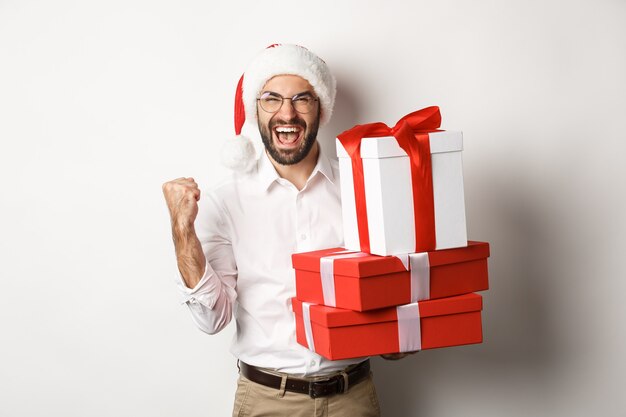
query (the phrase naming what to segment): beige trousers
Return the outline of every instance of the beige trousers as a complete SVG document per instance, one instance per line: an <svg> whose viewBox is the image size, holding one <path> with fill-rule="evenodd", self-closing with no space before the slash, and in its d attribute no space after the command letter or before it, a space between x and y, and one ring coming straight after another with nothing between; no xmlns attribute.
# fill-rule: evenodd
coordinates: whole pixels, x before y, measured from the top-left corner
<svg viewBox="0 0 626 417"><path fill-rule="evenodd" d="M369 378L349 388L348 392L314 399L305 394L291 392L287 391L283 393L279 390L255 383L240 375L238 382L232 417L260 417L265 416L278 417L282 416L289 417L380 417L380 409L371 372Z"/></svg>

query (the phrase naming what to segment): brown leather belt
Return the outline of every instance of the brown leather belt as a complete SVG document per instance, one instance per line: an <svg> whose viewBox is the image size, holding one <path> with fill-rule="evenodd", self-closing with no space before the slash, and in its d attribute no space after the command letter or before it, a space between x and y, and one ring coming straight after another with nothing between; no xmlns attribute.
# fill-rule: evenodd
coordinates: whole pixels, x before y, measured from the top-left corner
<svg viewBox="0 0 626 417"><path fill-rule="evenodd" d="M287 377L284 389L288 391L310 395L311 399L345 392L352 386L366 379L370 373L370 361L368 359L351 368L327 378L303 379L292 377ZM251 381L276 389L281 389L282 377L259 368L239 361L240 374Z"/></svg>

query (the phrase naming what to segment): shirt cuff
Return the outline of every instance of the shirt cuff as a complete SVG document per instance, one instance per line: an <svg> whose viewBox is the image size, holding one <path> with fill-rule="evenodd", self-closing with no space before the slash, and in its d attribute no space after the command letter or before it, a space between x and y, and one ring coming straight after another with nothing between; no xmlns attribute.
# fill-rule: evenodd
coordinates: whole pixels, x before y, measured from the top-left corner
<svg viewBox="0 0 626 417"><path fill-rule="evenodd" d="M188 303L192 305L200 304L211 310L217 301L221 286L221 282L207 260L205 264L205 270L203 276L194 288L188 288L182 276L179 271L177 278L177 285L179 289L180 300L182 304Z"/></svg>

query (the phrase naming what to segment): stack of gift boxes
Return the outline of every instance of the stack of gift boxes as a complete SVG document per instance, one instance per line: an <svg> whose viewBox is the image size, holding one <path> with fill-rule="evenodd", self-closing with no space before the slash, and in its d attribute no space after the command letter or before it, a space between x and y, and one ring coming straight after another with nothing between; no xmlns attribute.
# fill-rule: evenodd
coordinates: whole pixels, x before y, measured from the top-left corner
<svg viewBox="0 0 626 417"><path fill-rule="evenodd" d="M482 342L481 310L483 298L474 292L488 289L488 243L467 241L462 168L462 133L438 130L441 120L438 107L431 107L407 115L392 129L381 123L357 126L338 136L337 144L340 172L345 248L331 248L293 255L292 260L296 275L296 297L292 299L298 343L331 360L413 351Z"/></svg>

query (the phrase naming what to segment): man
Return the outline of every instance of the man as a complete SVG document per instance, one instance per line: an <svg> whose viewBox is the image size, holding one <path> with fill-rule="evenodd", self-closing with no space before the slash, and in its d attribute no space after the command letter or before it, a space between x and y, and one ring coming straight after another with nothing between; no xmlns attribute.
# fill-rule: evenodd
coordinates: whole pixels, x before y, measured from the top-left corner
<svg viewBox="0 0 626 417"><path fill-rule="evenodd" d="M295 322L289 299L295 295L294 273L291 264L291 253L339 246L343 244L338 171L337 166L322 151L316 139L319 126L329 120L334 105L336 84L325 63L310 51L295 45L274 45L261 53L252 63L242 78L237 90L235 115L238 150L229 154L240 170L233 178L200 198L200 190L192 178L181 178L164 184L163 190L170 213L178 266L181 274L180 289L196 324L209 335L218 332L235 317L238 328L230 351L239 359L240 372L233 415L312 416L379 416L380 410L369 367L369 360L361 359L330 361L296 343ZM250 142L239 135L244 121L256 118L264 147L258 160L254 159Z"/></svg>

